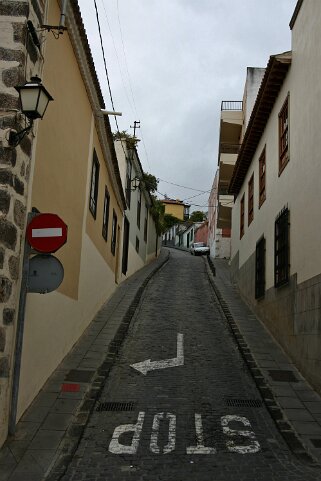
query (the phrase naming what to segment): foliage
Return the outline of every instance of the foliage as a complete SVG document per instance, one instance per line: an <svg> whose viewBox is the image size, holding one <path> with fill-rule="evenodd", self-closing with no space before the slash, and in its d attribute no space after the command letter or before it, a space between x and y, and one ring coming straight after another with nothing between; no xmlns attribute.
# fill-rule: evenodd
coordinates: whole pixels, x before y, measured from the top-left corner
<svg viewBox="0 0 321 481"><path fill-rule="evenodd" d="M158 183L158 179L153 175L149 173L145 172L144 171L142 180L145 187L150 193L153 193L157 191Z"/></svg>
<svg viewBox="0 0 321 481"><path fill-rule="evenodd" d="M195 211L190 214L189 220L193 222L201 222L205 220L206 220L206 213L202 211Z"/></svg>
<svg viewBox="0 0 321 481"><path fill-rule="evenodd" d="M164 232L172 227L172 226L181 222L181 220L171 214L164 214L163 219L163 224L164 228L163 232Z"/></svg>
<svg viewBox="0 0 321 481"><path fill-rule="evenodd" d="M157 235L161 235L164 232L163 227L163 220L164 216L165 208L164 204L158 199L157 199L155 195L151 195L152 199L152 205L150 209L151 214L155 223Z"/></svg>
<svg viewBox="0 0 321 481"><path fill-rule="evenodd" d="M112 133L113 137L113 140L118 140L125 139L129 146L136 146L138 139L132 135L130 134L125 130L121 131Z"/></svg>

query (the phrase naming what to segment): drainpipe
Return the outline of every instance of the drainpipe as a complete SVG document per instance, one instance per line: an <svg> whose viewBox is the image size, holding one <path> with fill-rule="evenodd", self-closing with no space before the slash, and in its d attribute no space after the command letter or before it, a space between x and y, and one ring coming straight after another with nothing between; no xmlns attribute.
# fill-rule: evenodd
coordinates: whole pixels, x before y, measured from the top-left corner
<svg viewBox="0 0 321 481"><path fill-rule="evenodd" d="M60 18L59 29L59 33L63 33L63 32L65 25L66 15L67 1L69 0L62 0L61 13Z"/></svg>

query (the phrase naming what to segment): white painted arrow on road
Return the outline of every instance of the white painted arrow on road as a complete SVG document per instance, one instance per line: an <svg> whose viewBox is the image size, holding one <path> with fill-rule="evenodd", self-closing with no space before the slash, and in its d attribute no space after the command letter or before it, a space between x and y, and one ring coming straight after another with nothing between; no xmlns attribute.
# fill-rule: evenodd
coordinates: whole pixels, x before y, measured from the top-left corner
<svg viewBox="0 0 321 481"><path fill-rule="evenodd" d="M177 333L177 356L174 358L158 361L151 361L151 359L146 360L141 362L129 365L140 372L145 375L150 371L180 366L184 365L184 359L183 338L183 334Z"/></svg>

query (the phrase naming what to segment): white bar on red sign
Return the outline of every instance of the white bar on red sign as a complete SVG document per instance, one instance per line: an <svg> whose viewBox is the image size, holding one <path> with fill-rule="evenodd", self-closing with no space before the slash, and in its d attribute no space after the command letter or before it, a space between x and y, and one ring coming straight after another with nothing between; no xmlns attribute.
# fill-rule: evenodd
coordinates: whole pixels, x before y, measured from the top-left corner
<svg viewBox="0 0 321 481"><path fill-rule="evenodd" d="M39 229L32 229L32 236L33 238L48 237L61 237L62 235L62 228L43 228Z"/></svg>

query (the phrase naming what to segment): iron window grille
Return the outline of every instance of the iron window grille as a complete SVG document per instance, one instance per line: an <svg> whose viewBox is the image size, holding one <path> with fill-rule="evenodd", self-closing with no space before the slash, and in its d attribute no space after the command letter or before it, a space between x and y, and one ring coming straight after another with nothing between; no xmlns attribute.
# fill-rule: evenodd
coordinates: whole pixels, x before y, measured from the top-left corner
<svg viewBox="0 0 321 481"><path fill-rule="evenodd" d="M256 254L255 277L255 298L258 299L265 295L265 244L266 242L264 236L256 243Z"/></svg>
<svg viewBox="0 0 321 481"><path fill-rule="evenodd" d="M107 241L108 229L109 216L110 196L107 187L105 187L104 209L103 212L103 219L102 234L103 238Z"/></svg>
<svg viewBox="0 0 321 481"><path fill-rule="evenodd" d="M259 208L260 208L266 199L266 147L264 147L264 148L259 159Z"/></svg>
<svg viewBox="0 0 321 481"><path fill-rule="evenodd" d="M289 94L285 101L279 114L279 175L281 174L287 164L289 160Z"/></svg>
<svg viewBox="0 0 321 481"><path fill-rule="evenodd" d="M138 188L137 206L137 223L138 229L140 229L141 217L141 207L142 193L140 188Z"/></svg>
<svg viewBox="0 0 321 481"><path fill-rule="evenodd" d="M114 210L113 211L112 229L111 242L111 251L114 256L116 251L117 232L117 216Z"/></svg>
<svg viewBox="0 0 321 481"><path fill-rule="evenodd" d="M128 257L129 237L130 225L128 220L126 216L125 215L124 222L123 247L122 266L122 272L125 276L126 275L128 267Z"/></svg>
<svg viewBox="0 0 321 481"><path fill-rule="evenodd" d="M145 244L147 241L148 224L148 208L146 204L145 205L145 211L144 228L144 238Z"/></svg>
<svg viewBox="0 0 321 481"><path fill-rule="evenodd" d="M250 225L253 220L254 216L254 175L253 173L248 183L248 225Z"/></svg>
<svg viewBox="0 0 321 481"><path fill-rule="evenodd" d="M126 189L125 187L126 202L129 210L130 207L131 201L131 182L132 168L132 164L130 160L128 159L127 158L126 175Z"/></svg>
<svg viewBox="0 0 321 481"><path fill-rule="evenodd" d="M243 237L244 233L244 223L245 205L245 195L244 193L241 199L240 206L240 239Z"/></svg>
<svg viewBox="0 0 321 481"><path fill-rule="evenodd" d="M289 273L290 269L289 258L289 212L288 208L284 208L281 212L277 217L275 221L275 287L281 286L289 282Z"/></svg>
<svg viewBox="0 0 321 481"><path fill-rule="evenodd" d="M97 207L98 190L99 176L99 171L100 167L97 155L95 149L93 152L93 159L91 177L90 197L89 202L89 209L95 219L96 219Z"/></svg>

